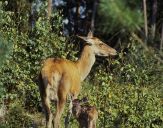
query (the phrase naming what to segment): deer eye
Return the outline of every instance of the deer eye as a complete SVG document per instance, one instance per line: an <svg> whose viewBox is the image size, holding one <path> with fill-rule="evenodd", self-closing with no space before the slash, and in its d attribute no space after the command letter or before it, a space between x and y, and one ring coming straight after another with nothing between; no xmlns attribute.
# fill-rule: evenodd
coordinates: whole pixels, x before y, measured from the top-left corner
<svg viewBox="0 0 163 128"><path fill-rule="evenodd" d="M101 47L104 45L101 43L98 45Z"/></svg>

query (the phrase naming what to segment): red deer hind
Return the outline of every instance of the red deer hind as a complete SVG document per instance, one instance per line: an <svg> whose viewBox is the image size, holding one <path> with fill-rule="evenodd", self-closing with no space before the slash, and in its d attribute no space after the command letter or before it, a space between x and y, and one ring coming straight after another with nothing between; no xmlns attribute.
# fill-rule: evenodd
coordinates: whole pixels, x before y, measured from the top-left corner
<svg viewBox="0 0 163 128"><path fill-rule="evenodd" d="M91 32L90 32L87 37L79 36L77 36L85 41L86 41L86 45L85 45L81 54L81 56L78 60L74 62L66 59L61 59L49 58L45 60L39 77L39 85L41 98L43 107L45 111L46 119L46 128L51 128L53 123L54 128L58 128L60 124L60 119L63 112L67 97L68 96L72 97L71 101L77 98L78 95L80 91L81 86L81 82L86 78L95 62L95 55L100 56L104 56L106 57L110 55L115 55L117 54L116 50L104 43L99 39L95 37L94 38ZM55 106L56 110L54 114L52 112L50 103L55 101L56 102ZM71 103L71 109L72 107L72 101Z"/></svg>

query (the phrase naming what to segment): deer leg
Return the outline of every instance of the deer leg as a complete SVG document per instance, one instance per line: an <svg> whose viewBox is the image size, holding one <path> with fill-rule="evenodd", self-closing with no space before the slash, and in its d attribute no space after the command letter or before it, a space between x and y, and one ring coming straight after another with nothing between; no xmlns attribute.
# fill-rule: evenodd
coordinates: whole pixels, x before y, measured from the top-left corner
<svg viewBox="0 0 163 128"><path fill-rule="evenodd" d="M92 119L94 120L89 120L89 128L96 128L96 119Z"/></svg>
<svg viewBox="0 0 163 128"><path fill-rule="evenodd" d="M52 114L50 108L50 102L49 98L45 97L47 98L44 98L43 105L45 111L46 121L46 128L51 128L52 126Z"/></svg>
<svg viewBox="0 0 163 128"><path fill-rule="evenodd" d="M64 95L59 95L57 104L56 115L55 113L55 117L54 121L55 119L55 125L54 123L55 128L59 128L60 126L60 119L63 112L66 101L66 96Z"/></svg>
<svg viewBox="0 0 163 128"><path fill-rule="evenodd" d="M46 128L51 128L52 118L52 114L50 108L50 100L48 96L48 89L46 88L48 86L48 83L46 79L45 80L44 82L40 73L39 78L39 87L41 99L42 105L45 113L46 119ZM46 87L44 86L46 85Z"/></svg>
<svg viewBox="0 0 163 128"><path fill-rule="evenodd" d="M69 113L72 114L72 109L73 105L72 101L74 100L73 96L70 95L69 98L70 96L70 100L69 109Z"/></svg>
<svg viewBox="0 0 163 128"><path fill-rule="evenodd" d="M93 128L96 128L96 120L93 120Z"/></svg>
<svg viewBox="0 0 163 128"><path fill-rule="evenodd" d="M88 120L88 128L94 128L93 125L93 120L88 119L87 122Z"/></svg>
<svg viewBox="0 0 163 128"><path fill-rule="evenodd" d="M65 119L65 128L69 128L68 127L70 120L70 119L72 115L72 109L73 105L72 102L73 98L70 94L69 96L70 101L69 105L69 109L67 113L67 115Z"/></svg>

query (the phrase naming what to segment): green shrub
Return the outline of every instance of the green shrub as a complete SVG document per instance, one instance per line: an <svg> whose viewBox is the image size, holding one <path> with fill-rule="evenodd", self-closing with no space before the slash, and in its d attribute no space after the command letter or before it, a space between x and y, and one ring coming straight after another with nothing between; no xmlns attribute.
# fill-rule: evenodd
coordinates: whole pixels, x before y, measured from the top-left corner
<svg viewBox="0 0 163 128"><path fill-rule="evenodd" d="M157 88L154 88L147 85L147 86L140 87L142 86L137 86L130 84L122 85L124 84L112 83L101 81L101 84L93 83L95 84L85 83L84 88L82 91L82 97L86 95L89 99L91 104L96 106L99 112L98 125L98 127L113 128L113 127L124 128L141 128L156 127L161 128L163 125L163 105L161 102ZM106 78L107 80L107 76L105 76Z"/></svg>
<svg viewBox="0 0 163 128"><path fill-rule="evenodd" d="M11 42L12 46L12 50L9 54L9 56L2 66L0 70L1 77L0 78L0 92L4 91L0 96L0 108L2 103L8 106L9 110L9 114L7 116L6 120L7 124L0 124L0 127L14 127L12 128L19 127L17 128L26 127L30 127L31 123L31 120L26 112L26 111L31 112L37 112L38 107L41 103L40 98L37 82L37 78L40 71L43 60L49 57L55 57L55 58L59 57L66 58L71 50L71 55L68 57L75 59L74 55L77 52L72 52L73 44L67 44L68 39L60 35L59 34L59 29L61 25L61 20L62 18L57 11L53 16L52 19L55 19L55 21L49 21L49 20L45 18L45 5L43 7L38 15L38 19L35 23L35 26L28 32L23 32L16 24L20 24L18 23L23 21L21 21L22 18L24 23L28 19L28 15L19 16L19 19L15 25L15 21L13 18L14 13L7 11L0 10L0 17L2 18L0 24L1 29L0 32L7 41ZM19 106L10 107L19 100ZM51 22L56 23L53 26ZM54 33L53 28L55 31Z"/></svg>
<svg viewBox="0 0 163 128"><path fill-rule="evenodd" d="M12 104L12 107L11 105L9 111L8 109L8 114L6 116L6 122L1 125L8 128L27 128L32 127L33 123L33 122L30 116L28 116L24 110L24 109L20 104L16 103L17 104Z"/></svg>
<svg viewBox="0 0 163 128"><path fill-rule="evenodd" d="M32 111L37 108L40 102L39 101L39 94L37 82L37 77L40 71L42 62L45 58L50 57L60 57L65 58L68 53L68 49L66 53L66 43L67 41L65 37L61 36L59 36L57 32L52 32L52 28L50 23L48 19L44 18L46 16L39 17L35 24L36 24L34 28L28 33L26 32L24 33L19 31L19 29L15 24L14 26L15 22L11 17L12 17L11 13L7 13L6 15L5 10L3 14L2 12L2 17L4 17L1 21L5 20L6 21L0 23L1 30L0 31L4 36L7 39L13 44L13 49L12 51L0 70L1 75L0 80L0 86L4 88L6 93L5 94L0 96L0 98L11 103L17 100L21 101L22 105ZM54 17L57 21L61 21L61 17L57 12L54 16ZM57 22L56 27L60 26L61 22ZM5 17L9 17L6 20ZM26 19L28 18L24 18L24 20ZM69 51L71 50L70 48Z"/></svg>
<svg viewBox="0 0 163 128"><path fill-rule="evenodd" d="M162 55L158 53L158 51L153 48L149 47L150 48L148 51L137 41L132 37L130 37L130 42L129 42L127 47L128 51L128 53L121 53L119 59L111 62L111 66L113 67L113 73L116 79L113 80L122 83L131 83L135 85L141 85L141 86L145 85L161 87L163 84L163 77L161 77L163 74L163 66L156 57L156 56L158 57Z"/></svg>
<svg viewBox="0 0 163 128"><path fill-rule="evenodd" d="M104 61L102 65L96 65L94 68L94 72L91 73L90 77L84 85L84 89L82 90L81 97L85 96L89 97L90 103L98 108L99 112L98 127L113 128L111 127L126 128L159 128L163 127L163 115L162 92L163 88L162 83L162 66L159 62L154 56L159 56L159 54L153 51L154 55L144 49L138 42L131 38L128 48L129 49L128 53L121 53L119 59L108 61L110 62Z"/></svg>

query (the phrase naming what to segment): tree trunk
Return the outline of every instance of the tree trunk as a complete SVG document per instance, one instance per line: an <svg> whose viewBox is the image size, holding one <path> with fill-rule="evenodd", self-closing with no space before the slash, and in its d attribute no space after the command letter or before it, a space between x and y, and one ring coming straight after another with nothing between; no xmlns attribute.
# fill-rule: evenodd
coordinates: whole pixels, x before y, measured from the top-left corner
<svg viewBox="0 0 163 128"><path fill-rule="evenodd" d="M80 7L80 0L76 0L76 11L74 21L75 22L74 27L74 31L75 33L73 34L77 34L79 31L78 32L79 28L79 19L80 15L79 11Z"/></svg>
<svg viewBox="0 0 163 128"><path fill-rule="evenodd" d="M163 49L163 22L162 25L161 36L160 47L160 51L162 51Z"/></svg>
<svg viewBox="0 0 163 128"><path fill-rule="evenodd" d="M47 15L49 19L51 17L52 9L52 0L48 0L48 15Z"/></svg>
<svg viewBox="0 0 163 128"><path fill-rule="evenodd" d="M144 21L145 35L145 43L147 41L148 35L148 30L147 17L147 13L146 4L146 0L143 0L143 4L144 14Z"/></svg>
<svg viewBox="0 0 163 128"><path fill-rule="evenodd" d="M97 5L98 0L95 0L94 3L92 15L91 24L91 31L94 35L94 27L95 17L96 13Z"/></svg>
<svg viewBox="0 0 163 128"><path fill-rule="evenodd" d="M156 20L157 6L157 0L153 0L152 11L152 23L151 27L152 31L152 38L154 39L155 38L156 24Z"/></svg>

